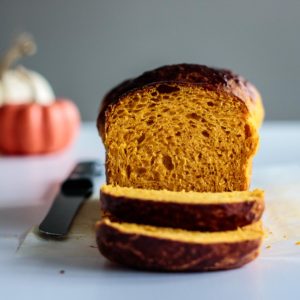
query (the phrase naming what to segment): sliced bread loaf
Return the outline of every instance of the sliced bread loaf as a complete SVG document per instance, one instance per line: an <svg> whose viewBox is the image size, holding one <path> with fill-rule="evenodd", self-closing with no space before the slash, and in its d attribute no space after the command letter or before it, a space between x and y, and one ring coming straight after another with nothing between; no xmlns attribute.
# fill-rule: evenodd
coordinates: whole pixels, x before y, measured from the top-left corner
<svg viewBox="0 0 300 300"><path fill-rule="evenodd" d="M240 267L254 259L258 255L263 235L263 231L260 222L232 231L208 233L140 225L125 223L113 222L107 218L97 223L97 241L100 252L107 258L113 262L140 269L168 271L199 271L228 269Z"/></svg>
<svg viewBox="0 0 300 300"><path fill-rule="evenodd" d="M163 190L153 190L139 189L108 185L104 185L101 189L100 198L102 212L114 219L119 221L158 226L167 227L179 228L191 230L212 231L216 231L233 230L246 225L257 222L260 219L264 209L264 193L260 190L236 192L209 193L189 192L178 192Z"/></svg>
<svg viewBox="0 0 300 300"><path fill-rule="evenodd" d="M243 78L227 70L217 69L199 65L183 64L162 67L146 73L134 79L126 81L115 88L104 98L98 119L98 128L106 148L106 163L107 183L128 187L152 189L164 189L175 191L222 192L227 191L241 191L249 189L252 161L258 146L258 130L262 121L264 112L260 96L255 87Z"/></svg>

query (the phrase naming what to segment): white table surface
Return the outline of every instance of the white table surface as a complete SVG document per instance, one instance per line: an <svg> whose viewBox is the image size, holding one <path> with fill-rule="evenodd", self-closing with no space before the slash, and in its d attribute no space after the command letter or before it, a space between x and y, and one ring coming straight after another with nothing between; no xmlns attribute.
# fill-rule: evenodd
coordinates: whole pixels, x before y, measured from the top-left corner
<svg viewBox="0 0 300 300"><path fill-rule="evenodd" d="M300 259L279 258L267 259L259 258L254 262L241 269L236 270L206 273L176 274L137 272L124 269L104 263L99 253L99 265L85 257L83 263L70 257L63 258L67 273L60 275L57 264L38 261L33 258L21 258L16 255L16 249L21 238L28 229L41 221L50 206L59 184L69 172L77 160L104 159L104 150L94 124L85 122L82 126L79 138L75 144L67 150L59 154L34 157L0 157L0 299L147 299L185 299L189 298L214 299L300 299ZM300 123L290 123L277 122L264 124L261 133L261 147L254 163L254 170L266 167L275 167L280 177L280 168L286 169L288 165L294 168L300 167Z"/></svg>

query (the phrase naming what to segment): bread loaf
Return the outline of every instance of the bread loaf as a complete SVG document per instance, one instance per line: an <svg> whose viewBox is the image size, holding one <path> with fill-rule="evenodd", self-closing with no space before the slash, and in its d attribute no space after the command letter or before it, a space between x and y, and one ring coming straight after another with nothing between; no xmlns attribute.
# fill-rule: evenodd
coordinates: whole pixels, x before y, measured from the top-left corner
<svg viewBox="0 0 300 300"><path fill-rule="evenodd" d="M108 184L130 187L158 190L212 192L235 191L244 191L249 188L252 162L253 157L257 149L259 139L258 132L264 113L260 95L254 86L241 77L227 70L216 69L198 65L182 64L162 67L146 73L134 79L125 81L108 93L103 102L98 118L98 128L106 149L106 172Z"/></svg>
<svg viewBox="0 0 300 300"><path fill-rule="evenodd" d="M100 252L107 258L113 262L140 269L167 271L201 271L237 268L251 261L258 255L263 235L260 222L232 231L207 233L166 228L159 228L155 227L124 223L112 222L108 218L104 218L101 222L97 223L97 241Z"/></svg>
<svg viewBox="0 0 300 300"><path fill-rule="evenodd" d="M100 199L101 203L101 208L104 215L109 215L112 219L124 222L158 226L163 227L170 227L190 230L211 231L218 231L233 230L246 225L257 222L260 219L264 209L264 193L260 190L237 192L207 193L191 192L178 192L163 190L150 190L104 185L101 189Z"/></svg>

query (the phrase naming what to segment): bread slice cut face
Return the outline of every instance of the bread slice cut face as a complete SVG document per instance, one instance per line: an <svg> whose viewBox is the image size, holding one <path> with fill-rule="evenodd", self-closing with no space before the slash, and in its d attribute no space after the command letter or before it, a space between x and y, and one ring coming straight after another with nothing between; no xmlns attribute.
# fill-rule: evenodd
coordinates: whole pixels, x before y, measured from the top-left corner
<svg viewBox="0 0 300 300"><path fill-rule="evenodd" d="M108 185L104 185L101 189L100 198L102 214L109 215L111 219L127 222L165 227L180 228L189 230L216 231L233 230L246 225L257 222L262 216L264 209L264 192L261 190L234 192L224 192L214 193L206 192L202 193L196 192L178 192L163 190L153 190L139 189Z"/></svg>
<svg viewBox="0 0 300 300"><path fill-rule="evenodd" d="M244 101L232 93L219 89L208 89L196 84L175 82L149 84L130 91L124 95L106 110L104 141L107 153L106 165L107 179L108 184L147 189L165 189L173 191L221 192L225 191L243 191L249 188L251 172L252 160L258 146L258 131L259 123L248 101Z"/></svg>
<svg viewBox="0 0 300 300"><path fill-rule="evenodd" d="M167 271L202 271L228 269L240 267L254 259L258 255L263 235L262 227L260 222L240 228L234 231L214 232L198 232L133 224L116 222L105 218L97 224L97 241L100 252L107 258L116 263L140 269Z"/></svg>

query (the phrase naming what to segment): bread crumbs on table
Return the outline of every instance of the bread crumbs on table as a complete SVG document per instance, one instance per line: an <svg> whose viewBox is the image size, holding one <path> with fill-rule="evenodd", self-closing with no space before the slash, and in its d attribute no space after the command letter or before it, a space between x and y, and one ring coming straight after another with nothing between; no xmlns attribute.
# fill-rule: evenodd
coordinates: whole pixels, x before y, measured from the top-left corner
<svg viewBox="0 0 300 300"><path fill-rule="evenodd" d="M270 249L271 247L271 245L267 245L266 248L266 249Z"/></svg>
<svg viewBox="0 0 300 300"><path fill-rule="evenodd" d="M300 245L300 241L298 241L294 243L296 244L294 245L298 245L299 246Z"/></svg>

